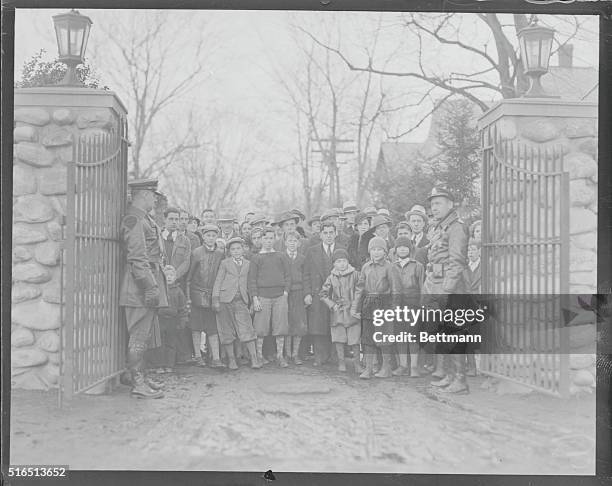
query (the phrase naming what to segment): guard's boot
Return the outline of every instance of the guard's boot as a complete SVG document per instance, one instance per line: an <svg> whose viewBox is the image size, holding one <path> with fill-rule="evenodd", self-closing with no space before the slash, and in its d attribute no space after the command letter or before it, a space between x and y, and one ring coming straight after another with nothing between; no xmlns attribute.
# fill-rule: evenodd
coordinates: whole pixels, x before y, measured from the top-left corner
<svg viewBox="0 0 612 486"><path fill-rule="evenodd" d="M366 353L364 358L365 364L365 368L362 372L359 377L361 379L369 379L372 377L373 373L373 364L374 358L373 354L369 353Z"/></svg>
<svg viewBox="0 0 612 486"><path fill-rule="evenodd" d="M444 378L446 374L444 370L444 360L445 356L442 354L436 354L435 357L435 369L433 373L432 372L432 377L440 379Z"/></svg>
<svg viewBox="0 0 612 486"><path fill-rule="evenodd" d="M450 374L448 374L440 380L430 382L431 386L439 388L443 388L448 386L453 382L452 378Z"/></svg>
<svg viewBox="0 0 612 486"><path fill-rule="evenodd" d="M144 377L145 382L151 389L156 391L161 390L164 388L164 383L160 381L154 379L149 376L145 375L145 379Z"/></svg>
<svg viewBox="0 0 612 486"><path fill-rule="evenodd" d="M375 374L375 377L380 378L388 378L392 376L391 363L391 356L387 353L383 353L382 358L382 365L378 373Z"/></svg>
<svg viewBox="0 0 612 486"><path fill-rule="evenodd" d="M133 378L134 386L131 391L131 395L137 398L149 398L147 399L162 398L164 394L159 390L154 390L149 387L145 381L143 374L140 372L133 373Z"/></svg>
<svg viewBox="0 0 612 486"><path fill-rule="evenodd" d="M449 386L441 389L440 392L456 394L469 394L469 388L466 380L465 375L457 373L452 381Z"/></svg>
<svg viewBox="0 0 612 486"><path fill-rule="evenodd" d="M124 371L126 372L121 373L119 379L120 383L123 385L130 386L130 387L134 385L132 375L129 371Z"/></svg>

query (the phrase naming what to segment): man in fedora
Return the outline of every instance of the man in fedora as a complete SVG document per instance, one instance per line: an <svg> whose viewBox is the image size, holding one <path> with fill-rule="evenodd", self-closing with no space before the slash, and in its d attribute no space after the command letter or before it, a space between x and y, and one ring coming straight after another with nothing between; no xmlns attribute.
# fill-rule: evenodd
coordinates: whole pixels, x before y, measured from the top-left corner
<svg viewBox="0 0 612 486"><path fill-rule="evenodd" d="M313 215L309 220L308 218L307 224L310 228L309 237L305 243L305 245L307 248L311 246L316 245L320 242L320 228L321 226L320 215Z"/></svg>
<svg viewBox="0 0 612 486"><path fill-rule="evenodd" d="M405 213L405 217L409 224L412 230L412 240L416 248L425 248L429 243L425 231L428 221L427 212L423 206L418 204L413 206L410 210Z"/></svg>
<svg viewBox="0 0 612 486"><path fill-rule="evenodd" d="M357 205L353 202L348 202L343 205L343 216L345 220L344 225L342 230L344 235L349 239L356 232L355 221L356 216L359 212Z"/></svg>
<svg viewBox="0 0 612 486"><path fill-rule="evenodd" d="M428 199L435 220L428 252L425 281L423 286L422 303L426 308L441 309L457 309L465 306L465 299L462 295L466 292L464 276L467 267L468 227L459 217L454 207L454 197L445 187L434 187ZM457 343L449 344L439 342L436 346L436 369L432 376L440 379L431 383L435 387L446 393L464 394L469 393L465 372L465 344ZM437 330L429 323L426 328L430 332L438 332L455 333L463 331L453 323L437 323Z"/></svg>
<svg viewBox="0 0 612 486"><path fill-rule="evenodd" d="M155 205L158 181L154 179L139 179L128 183L131 193L131 204L121 222L121 236L126 256L125 270L120 289L120 298L119 303L124 309L129 337L127 362L128 380L133 386L131 395L140 398L159 398L163 395L158 385L145 377L144 356L146 348L154 348L162 346L158 320L158 308L168 306L166 281L162 270L165 257L160 228L149 214Z"/></svg>
<svg viewBox="0 0 612 486"><path fill-rule="evenodd" d="M252 228L256 228L257 227L262 229L267 226L268 226L269 222L269 219L264 215L260 213L254 215L250 223Z"/></svg>
<svg viewBox="0 0 612 486"><path fill-rule="evenodd" d="M234 226L235 220L235 216L229 209L225 209L220 211L219 216L217 220L217 224L220 229L219 238L223 239L226 243L232 238L239 236L235 231Z"/></svg>
<svg viewBox="0 0 612 486"><path fill-rule="evenodd" d="M301 218L292 211L284 211L278 215L272 223L272 225L280 227L281 233L274 243L274 249L279 252L284 253L286 249L284 238L286 234L296 232L297 226ZM297 251L304 252L304 246L300 246Z"/></svg>

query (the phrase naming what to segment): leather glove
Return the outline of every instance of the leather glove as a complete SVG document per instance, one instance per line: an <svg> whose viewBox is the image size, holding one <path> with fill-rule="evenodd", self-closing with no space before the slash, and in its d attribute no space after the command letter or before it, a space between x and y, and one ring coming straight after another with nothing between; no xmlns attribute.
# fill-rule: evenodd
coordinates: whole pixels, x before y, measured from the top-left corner
<svg viewBox="0 0 612 486"><path fill-rule="evenodd" d="M145 306L150 307L155 307L159 305L160 296L159 287L153 287L148 289L144 291L145 301Z"/></svg>

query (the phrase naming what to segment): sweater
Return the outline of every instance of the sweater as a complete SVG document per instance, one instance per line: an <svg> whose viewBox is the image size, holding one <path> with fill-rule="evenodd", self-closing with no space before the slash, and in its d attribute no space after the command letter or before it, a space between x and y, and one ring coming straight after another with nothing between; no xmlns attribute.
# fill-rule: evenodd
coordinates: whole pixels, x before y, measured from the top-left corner
<svg viewBox="0 0 612 486"><path fill-rule="evenodd" d="M288 293L291 287L291 275L288 263L281 253L277 252L269 252L253 255L249 269L247 284L249 293L253 297L275 298L281 296L285 291Z"/></svg>

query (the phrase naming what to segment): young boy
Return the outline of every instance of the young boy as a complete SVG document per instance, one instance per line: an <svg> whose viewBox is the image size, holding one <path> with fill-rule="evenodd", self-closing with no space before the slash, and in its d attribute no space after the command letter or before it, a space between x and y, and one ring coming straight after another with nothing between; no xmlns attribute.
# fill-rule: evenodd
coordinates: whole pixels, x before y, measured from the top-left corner
<svg viewBox="0 0 612 486"><path fill-rule="evenodd" d="M231 256L222 261L214 283L212 297L213 307L218 313L217 324L220 342L225 348L228 358L228 366L230 370L238 369L234 351L234 342L237 338L241 343L245 343L251 359L251 368L261 368L262 364L257 358L256 354L255 341L257 337L252 322L248 306L249 301L247 289L247 278L249 270L250 262L243 257L243 241L241 237L234 237L226 243Z"/></svg>
<svg viewBox="0 0 612 486"><path fill-rule="evenodd" d="M326 280L319 294L321 299L331 310L330 316L331 338L335 345L338 357L338 371L346 372L344 345L352 346L354 359L353 360L355 371L359 374L363 372L359 364L360 358L360 346L361 328L359 319L351 315L350 310L355 297L355 289L360 273L350 265L348 252L344 248L334 249L332 257L333 267L330 275Z"/></svg>
<svg viewBox="0 0 612 486"><path fill-rule="evenodd" d="M192 338L198 366L205 366L205 363L199 354L202 332L206 333L212 358L211 366L216 368L223 367L220 357L219 340L217 328L216 315L212 307L212 293L214 284L221 262L224 258L224 252L217 247L216 242L219 231L217 225L207 224L202 229L203 245L193 251L187 279L187 293L191 307L189 326L192 331Z"/></svg>
<svg viewBox="0 0 612 486"><path fill-rule="evenodd" d="M277 356L279 366L287 368L288 364L284 357L284 341L288 333L288 306L287 299L291 284L290 270L287 262L280 253L275 251L273 247L276 235L274 228L265 228L262 237L262 247L259 253L253 256L250 265L248 275L248 289L253 301L253 307L255 312L254 321L254 326L257 333L257 358L265 365L268 361L263 359L263 338L271 333L276 338Z"/></svg>
<svg viewBox="0 0 612 486"><path fill-rule="evenodd" d="M176 279L176 270L171 266L166 266L164 272L168 286L168 307L163 307L159 309L159 322L162 342L163 356L163 364L162 369L164 373L169 373L174 372L174 367L176 363L178 336L179 330L185 329L187 324L188 314L187 303L186 298Z"/></svg>
<svg viewBox="0 0 612 486"><path fill-rule="evenodd" d="M284 234L284 246L286 249L283 255L289 268L291 281L288 299L288 335L285 340L285 346L287 357L291 358L296 365L303 364L298 352L302 338L307 332L306 308L304 302L304 277L303 273L305 257L298 250L299 240L299 236L297 232L289 232Z"/></svg>
<svg viewBox="0 0 612 486"><path fill-rule="evenodd" d="M383 362L380 370L375 376L381 378L387 378L392 376L391 367L391 353L393 349L393 344L380 344L374 341L374 332L381 332L385 335L394 334L394 326L392 321L386 321L380 326L374 326L374 312L378 310L382 311L393 308L398 305L401 292L401 282L396 268L387 258L387 241L381 237L375 236L369 241L368 248L370 256L370 260L364 264L356 288L355 296L351 308L351 315L362 321L362 329L361 340L365 347L365 359L366 367L360 378L367 379L371 378L375 353L380 347Z"/></svg>
<svg viewBox="0 0 612 486"><path fill-rule="evenodd" d="M395 242L395 260L394 264L399 274L401 281L401 297L400 306L404 306L417 309L420 305L420 298L425 276L425 271L423 265L414 259L415 248L410 238L403 236L399 236ZM420 347L418 343L396 343L396 353L398 357L399 365L392 373L395 376L408 375L412 377L416 377L420 376L418 369L418 361ZM417 327L413 327L413 331L418 331ZM410 356L410 363L408 363L408 356Z"/></svg>

